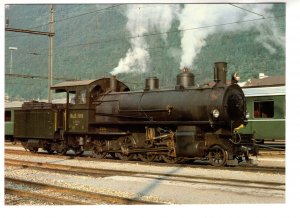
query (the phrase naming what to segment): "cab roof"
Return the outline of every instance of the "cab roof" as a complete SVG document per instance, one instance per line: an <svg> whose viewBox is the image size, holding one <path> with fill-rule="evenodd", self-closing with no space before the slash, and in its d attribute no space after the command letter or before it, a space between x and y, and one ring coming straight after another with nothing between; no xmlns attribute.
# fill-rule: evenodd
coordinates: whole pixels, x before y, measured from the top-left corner
<svg viewBox="0 0 300 218"><path fill-rule="evenodd" d="M98 81L96 80L82 80L80 81L67 81L53 85L52 87L51 85L51 89L55 89L65 87L83 86L89 85L95 81Z"/></svg>
<svg viewBox="0 0 300 218"><path fill-rule="evenodd" d="M67 81L56 84L51 86L52 91L53 90L55 90L56 93L69 91L70 90L74 90L78 87L84 87L90 90L96 86L98 85L103 89L101 90L106 90L110 89L110 78L100 78L102 79L91 80L71 81ZM117 92L124 91L128 91L130 90L128 86L127 86L122 82L118 80L116 80L117 82Z"/></svg>

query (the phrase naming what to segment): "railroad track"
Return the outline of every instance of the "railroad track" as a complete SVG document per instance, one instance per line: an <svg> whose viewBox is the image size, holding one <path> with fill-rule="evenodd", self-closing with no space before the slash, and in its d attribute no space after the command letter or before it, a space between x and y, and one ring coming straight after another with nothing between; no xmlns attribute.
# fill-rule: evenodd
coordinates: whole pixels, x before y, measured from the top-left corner
<svg viewBox="0 0 300 218"><path fill-rule="evenodd" d="M267 150L260 150L259 153L260 156L278 156L280 157L285 156L285 151L281 151Z"/></svg>
<svg viewBox="0 0 300 218"><path fill-rule="evenodd" d="M32 153L27 151L21 150L5 149L5 153L7 154L32 156L41 157L58 157L61 159L66 159L64 160L73 159L89 161L103 162L122 163L126 162L127 163L138 163L142 165L160 166L187 167L193 168L214 169L223 170L253 172L272 173L281 174L285 174L285 168L283 167L267 167L251 165L238 166L230 167L216 167L208 165L204 163L182 164L170 164L157 162L153 162L147 163L139 161L124 161L112 159L98 159L92 158L87 156L81 157L70 155L66 155L64 156L56 154L40 153Z"/></svg>
<svg viewBox="0 0 300 218"><path fill-rule="evenodd" d="M252 188L264 190L272 190L285 191L285 183L278 182L260 181L236 179L220 178L203 176L185 175L166 173L141 172L137 171L131 171L117 170L107 169L91 168L50 163L40 162L24 161L5 158L5 166L11 166L25 168L29 168L38 170L47 171L66 174L88 176L98 177L121 176L152 179L163 181L172 181L188 183L197 184L215 185L230 186L244 188Z"/></svg>
<svg viewBox="0 0 300 218"><path fill-rule="evenodd" d="M5 187L5 194L9 194L16 195L22 197L36 199L44 201L50 203L61 205L86 205L109 204L124 204L128 205L135 204L157 204L157 203L121 197L108 195L80 190L76 189L63 187L49 184L42 183L29 181L21 179L17 179L8 177L5 177L5 182L7 187ZM10 188L12 186L15 188Z"/></svg>

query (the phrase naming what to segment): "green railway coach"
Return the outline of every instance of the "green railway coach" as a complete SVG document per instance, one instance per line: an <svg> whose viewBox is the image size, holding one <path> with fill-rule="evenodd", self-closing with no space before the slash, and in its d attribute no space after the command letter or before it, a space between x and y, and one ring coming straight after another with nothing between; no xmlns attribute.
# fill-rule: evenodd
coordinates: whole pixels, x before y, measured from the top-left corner
<svg viewBox="0 0 300 218"><path fill-rule="evenodd" d="M11 102L7 103L6 101L5 106L5 112L4 116L5 120L5 140L14 141L14 126L15 110L20 109L22 104L22 102Z"/></svg>
<svg viewBox="0 0 300 218"><path fill-rule="evenodd" d="M247 110L249 114L248 122L249 121L247 126L239 131L240 133L245 134L254 134L254 137L258 143L262 143L265 141L285 141L285 105L285 86L277 86L273 87L255 87L243 88L244 93L246 97L247 106Z"/></svg>

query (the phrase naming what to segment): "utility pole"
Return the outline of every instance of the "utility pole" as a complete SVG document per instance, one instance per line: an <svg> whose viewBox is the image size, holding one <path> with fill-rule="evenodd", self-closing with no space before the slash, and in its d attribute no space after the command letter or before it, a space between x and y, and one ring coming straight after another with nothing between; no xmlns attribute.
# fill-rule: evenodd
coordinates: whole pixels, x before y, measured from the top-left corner
<svg viewBox="0 0 300 218"><path fill-rule="evenodd" d="M11 50L11 54L10 67L10 74L12 74L12 66L13 58L12 54L14 50L17 50L17 47L9 47L10 52Z"/></svg>
<svg viewBox="0 0 300 218"><path fill-rule="evenodd" d="M49 34L49 41L48 58L48 102L51 103L52 101L51 88L52 84L53 66L53 36L55 35ZM52 3L50 6L50 12L49 27L49 31L50 33L54 33L54 7Z"/></svg>
<svg viewBox="0 0 300 218"><path fill-rule="evenodd" d="M53 38L55 34L54 31L54 7L52 3L50 6L49 29L49 32L43 32L34 30L22 29L13 28L9 27L9 21L7 18L6 23L5 31L17 32L24 33L47 36L49 37L48 56L48 102L50 103L52 100L51 95L51 91L50 89L52 84L53 64Z"/></svg>

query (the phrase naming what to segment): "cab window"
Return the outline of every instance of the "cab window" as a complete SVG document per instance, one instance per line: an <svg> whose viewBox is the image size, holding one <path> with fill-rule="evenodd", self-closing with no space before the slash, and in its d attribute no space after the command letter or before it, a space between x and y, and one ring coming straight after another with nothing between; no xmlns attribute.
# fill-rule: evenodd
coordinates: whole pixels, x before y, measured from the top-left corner
<svg viewBox="0 0 300 218"><path fill-rule="evenodd" d="M69 92L69 96L68 103L71 104L75 104L75 96L76 96L75 92L71 91L73 92Z"/></svg>
<svg viewBox="0 0 300 218"><path fill-rule="evenodd" d="M78 92L78 96L77 103L80 104L85 104L86 102L86 90L81 90Z"/></svg>
<svg viewBox="0 0 300 218"><path fill-rule="evenodd" d="M274 116L274 101L262 101L258 102L254 102L254 118L273 118Z"/></svg>

